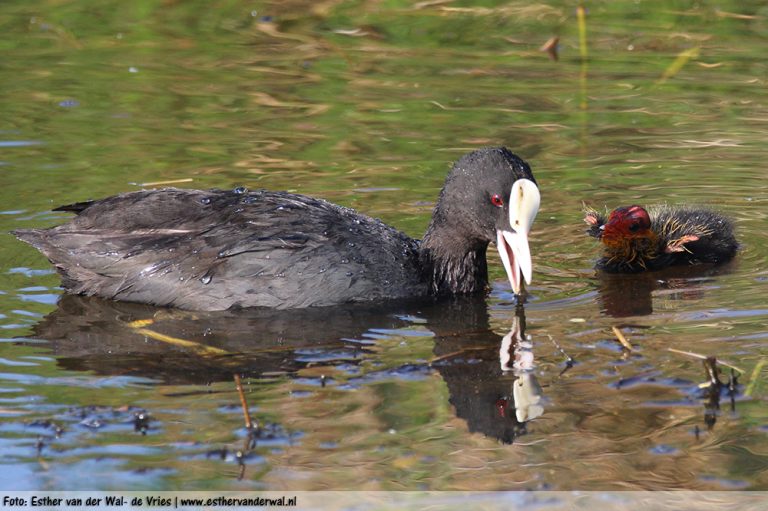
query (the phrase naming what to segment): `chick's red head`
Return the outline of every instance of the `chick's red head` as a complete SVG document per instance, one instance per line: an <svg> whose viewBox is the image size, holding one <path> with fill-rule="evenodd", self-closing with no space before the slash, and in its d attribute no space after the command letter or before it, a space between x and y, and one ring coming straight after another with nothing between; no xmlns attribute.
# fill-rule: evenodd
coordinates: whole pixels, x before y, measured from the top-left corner
<svg viewBox="0 0 768 511"><path fill-rule="evenodd" d="M648 212L640 206L636 205L616 208L610 214L607 221L603 227L602 239L605 244L610 245L615 245L623 243L629 240L641 238L648 238L652 236L650 218Z"/></svg>

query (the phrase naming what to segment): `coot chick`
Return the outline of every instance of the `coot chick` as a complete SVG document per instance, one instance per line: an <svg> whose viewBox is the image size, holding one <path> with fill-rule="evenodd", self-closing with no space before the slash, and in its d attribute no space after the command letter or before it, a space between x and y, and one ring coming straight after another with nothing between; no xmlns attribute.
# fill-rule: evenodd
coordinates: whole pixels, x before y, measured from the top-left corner
<svg viewBox="0 0 768 511"><path fill-rule="evenodd" d="M486 250L489 242L495 242L515 294L520 294L523 279L530 284L532 268L527 236L539 207L539 192L529 165L505 148L486 148L469 153L456 162L447 177L423 241L416 241L384 223L327 201L285 192L234 190L189 190L172 188L125 193L100 200L66 205L55 210L76 212L71 222L48 229L15 230L14 234L46 255L63 277L63 287L71 293L194 310L222 310L241 307L297 308L379 300L475 293L487 287Z"/></svg>
<svg viewBox="0 0 768 511"><path fill-rule="evenodd" d="M633 273L649 270L655 270L674 265L705 263L722 263L733 258L738 248L731 220L719 213L708 209L662 205L647 209L634 205L615 209L607 217L592 209L586 209L585 222L589 225L588 234L602 241L605 255L596 263L596 268L615 273Z"/></svg>

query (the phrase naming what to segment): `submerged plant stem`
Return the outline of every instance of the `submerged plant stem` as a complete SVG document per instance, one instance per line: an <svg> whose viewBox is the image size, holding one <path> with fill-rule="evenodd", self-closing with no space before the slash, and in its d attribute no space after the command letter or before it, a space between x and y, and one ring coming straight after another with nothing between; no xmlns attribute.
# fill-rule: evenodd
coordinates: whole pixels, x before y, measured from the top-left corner
<svg viewBox="0 0 768 511"><path fill-rule="evenodd" d="M234 379L240 401L243 411L245 421L245 425L248 430L250 430L253 428L253 424L248 405L247 401L242 384L242 382L239 374L234 374Z"/></svg>
<svg viewBox="0 0 768 511"><path fill-rule="evenodd" d="M751 396L755 390L759 381L760 374L768 361L767 357L762 357L758 362L752 372L750 376L750 380L748 385L744 393L745 396Z"/></svg>

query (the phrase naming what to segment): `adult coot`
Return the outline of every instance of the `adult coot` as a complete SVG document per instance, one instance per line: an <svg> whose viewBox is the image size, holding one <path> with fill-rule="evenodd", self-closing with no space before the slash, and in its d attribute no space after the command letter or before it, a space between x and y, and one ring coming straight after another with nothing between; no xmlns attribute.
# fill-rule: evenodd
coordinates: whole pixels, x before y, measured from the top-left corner
<svg viewBox="0 0 768 511"><path fill-rule="evenodd" d="M63 288L73 293L196 310L222 310L234 307L296 308L419 296L434 296L481 292L487 285L486 248L494 240L515 294L521 292L521 275L530 284L532 268L527 236L539 207L539 192L528 164L505 148L486 148L464 155L453 167L438 198L430 224L421 243L382 222L326 201L296 194L239 188L231 191L167 189L131 192L99 200L63 206L55 210L78 213L69 223L48 229L15 230L14 234L46 255L63 277Z"/></svg>
<svg viewBox="0 0 768 511"><path fill-rule="evenodd" d="M739 248L733 233L733 224L728 218L717 212L707 209L665 205L648 208L635 205L615 209L607 217L592 209L586 210L585 221L589 226L588 234L602 241L605 255L597 262L596 268L615 273L633 273L648 270L657 270L671 265L705 263L721 263L732 259Z"/></svg>

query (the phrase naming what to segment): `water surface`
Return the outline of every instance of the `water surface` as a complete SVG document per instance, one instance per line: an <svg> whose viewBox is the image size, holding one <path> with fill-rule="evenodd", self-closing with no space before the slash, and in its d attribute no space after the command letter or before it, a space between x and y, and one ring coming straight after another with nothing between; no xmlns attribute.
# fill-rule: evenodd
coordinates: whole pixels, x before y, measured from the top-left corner
<svg viewBox="0 0 768 511"><path fill-rule="evenodd" d="M8 489L299 489L472 490L529 489L768 489L766 348L767 291L765 154L768 108L765 100L768 12L760 2L721 2L717 8L696 2L587 2L588 59L580 57L576 14L571 3L360 2L141 3L34 1L0 6L4 58L0 73L0 245L0 454L0 487ZM532 236L535 270L530 300L522 311L516 305L495 255L491 255L493 288L487 298L434 305L413 304L284 314L199 314L62 296L58 278L42 255L7 234L10 229L53 226L68 216L49 210L58 205L178 181L175 186L282 189L319 196L383 219L415 237L422 235L449 164L469 149L505 144L531 163L542 189L542 207ZM606 277L591 270L599 248L583 234L581 207L584 202L599 208L664 202L706 204L734 217L742 250L734 262L724 267L629 277ZM722 363L722 388L708 388L705 367L697 356L714 357L743 371L736 380ZM249 410L260 429L247 431L234 376L241 375ZM560 36L558 61L538 49L551 36ZM628 353L616 340L612 328L619 327L634 348Z"/></svg>

